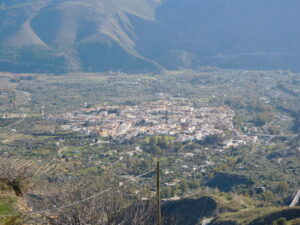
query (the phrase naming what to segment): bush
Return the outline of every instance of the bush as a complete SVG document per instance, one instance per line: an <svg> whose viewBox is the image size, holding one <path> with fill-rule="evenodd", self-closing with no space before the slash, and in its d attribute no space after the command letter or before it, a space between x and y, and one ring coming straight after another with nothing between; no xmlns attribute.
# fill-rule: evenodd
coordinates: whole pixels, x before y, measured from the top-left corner
<svg viewBox="0 0 300 225"><path fill-rule="evenodd" d="M286 218L281 217L281 218L278 219L271 224L273 225L286 225L287 223L287 222Z"/></svg>
<svg viewBox="0 0 300 225"><path fill-rule="evenodd" d="M22 196L24 190L27 185L26 184L28 179L31 175L30 168L25 166L21 167L20 167L8 159L4 159L6 160L0 161L0 182L3 189L8 188L14 191L17 196Z"/></svg>

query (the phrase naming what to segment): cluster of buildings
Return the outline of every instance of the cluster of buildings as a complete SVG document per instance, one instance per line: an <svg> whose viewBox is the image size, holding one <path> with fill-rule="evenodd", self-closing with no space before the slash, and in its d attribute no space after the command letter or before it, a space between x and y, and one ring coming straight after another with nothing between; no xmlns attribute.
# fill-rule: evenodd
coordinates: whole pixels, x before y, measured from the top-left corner
<svg viewBox="0 0 300 225"><path fill-rule="evenodd" d="M183 141L200 140L209 135L214 134L222 134L225 130L234 131L233 118L235 115L234 111L228 107L218 107L194 108L188 100L184 99L162 100L150 102L146 102L136 105L129 105L101 106L93 108L85 108L73 113L68 113L60 115L49 116L50 119L54 119L63 122L62 128L66 130L71 130L75 132L89 133L97 133L100 137L108 138L108 137L121 140L130 138L141 135L172 135L176 136L178 141Z"/></svg>
<svg viewBox="0 0 300 225"><path fill-rule="evenodd" d="M5 114L4 114L0 116L0 118L5 119L11 119L26 118L27 116L27 114L25 113L21 114L13 113L7 114L9 113Z"/></svg>

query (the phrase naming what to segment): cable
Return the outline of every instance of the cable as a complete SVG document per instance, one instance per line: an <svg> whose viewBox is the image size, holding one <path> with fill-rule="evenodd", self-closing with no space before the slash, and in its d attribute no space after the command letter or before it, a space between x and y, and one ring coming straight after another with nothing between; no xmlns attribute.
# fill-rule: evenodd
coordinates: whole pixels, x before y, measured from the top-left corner
<svg viewBox="0 0 300 225"><path fill-rule="evenodd" d="M57 211L66 208L71 207L75 205L80 204L87 201L97 197L113 189L115 187L113 186L110 187L102 191L87 198L77 201L74 202L63 206L51 208L39 211L29 212L22 213L28 215L36 214L40 214L53 211ZM127 180L121 185L123 185L141 177L142 177L156 170L154 169L153 169L149 171L134 177ZM0 216L0 218L11 217L16 216L18 215L7 215L3 216ZM120 184L119 186L121 186Z"/></svg>

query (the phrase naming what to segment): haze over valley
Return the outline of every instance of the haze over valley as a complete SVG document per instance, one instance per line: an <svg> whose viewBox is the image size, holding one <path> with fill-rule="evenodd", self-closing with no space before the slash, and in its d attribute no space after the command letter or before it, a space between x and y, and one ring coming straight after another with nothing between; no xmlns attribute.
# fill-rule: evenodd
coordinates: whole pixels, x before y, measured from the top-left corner
<svg viewBox="0 0 300 225"><path fill-rule="evenodd" d="M300 225L300 56L299 0L49 0L0 0L0 225L257 225Z"/></svg>

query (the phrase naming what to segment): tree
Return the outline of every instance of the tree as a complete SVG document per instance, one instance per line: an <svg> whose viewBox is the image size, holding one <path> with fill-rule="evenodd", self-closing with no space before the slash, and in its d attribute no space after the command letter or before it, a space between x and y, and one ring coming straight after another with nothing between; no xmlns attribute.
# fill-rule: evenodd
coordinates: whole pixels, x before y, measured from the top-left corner
<svg viewBox="0 0 300 225"><path fill-rule="evenodd" d="M268 190L262 193L263 200L264 199L266 201L272 202L273 201L275 197L273 193L270 191Z"/></svg>
<svg viewBox="0 0 300 225"><path fill-rule="evenodd" d="M7 160L1 161L0 162L0 182L4 184L9 188L13 190L17 196L22 196L25 188L26 188L28 180L32 175L32 171L31 171L29 166L20 166L11 161L6 159Z"/></svg>
<svg viewBox="0 0 300 225"><path fill-rule="evenodd" d="M124 206L124 190L120 188L115 188L108 191L98 197L93 198L80 202L79 201L87 198L106 189L111 185L116 185L112 179L108 176L101 179L85 180L85 186L78 185L79 181L77 180L67 182L63 185L60 183L48 184L41 188L38 192L42 193L40 201L36 201L33 206L35 211L64 206L71 204L70 206L62 208L59 210L41 213L42 217L35 217L35 214L29 218L39 224L44 224L44 221L51 225L61 225L66 224L70 225L87 224L104 225L114 224L113 222L117 214L121 212L121 210ZM72 205L73 202L77 202L76 204Z"/></svg>
<svg viewBox="0 0 300 225"><path fill-rule="evenodd" d="M258 112L254 117L254 122L257 126L261 126L265 125L268 121L269 122L275 118L275 116L274 112L270 111L265 111L263 112Z"/></svg>
<svg viewBox="0 0 300 225"><path fill-rule="evenodd" d="M214 134L210 135L209 135L204 138L205 139L201 141L201 144L206 145L219 145L223 142L223 138L220 135Z"/></svg>
<svg viewBox="0 0 300 225"><path fill-rule="evenodd" d="M171 197L173 197L177 196L178 192L178 187L179 186L175 185L173 187L172 185L171 192Z"/></svg>
<svg viewBox="0 0 300 225"><path fill-rule="evenodd" d="M156 207L154 199L149 199L151 200L142 201L138 201L125 210L120 219L116 221L115 225L120 225L118 224L127 225L151 225L155 224Z"/></svg>
<svg viewBox="0 0 300 225"><path fill-rule="evenodd" d="M163 152L162 151L160 147L156 145L153 147L153 150L154 154L159 155Z"/></svg>
<svg viewBox="0 0 300 225"><path fill-rule="evenodd" d="M287 223L287 222L286 218L284 218L282 217L278 219L273 222L272 225L286 225Z"/></svg>
<svg viewBox="0 0 300 225"><path fill-rule="evenodd" d="M289 187L289 185L285 182L280 182L277 188L277 191L280 193L286 193L288 191Z"/></svg>
<svg viewBox="0 0 300 225"><path fill-rule="evenodd" d="M181 193L185 193L187 191L188 187L188 185L186 179L182 179L182 181L180 183L180 190L183 192Z"/></svg>
<svg viewBox="0 0 300 225"><path fill-rule="evenodd" d="M269 127L268 130L271 135L281 134L280 133L280 127L278 126L273 125Z"/></svg>
<svg viewBox="0 0 300 225"><path fill-rule="evenodd" d="M198 179L192 178L194 179L191 179L188 183L190 189L194 189L199 188L200 184L200 181Z"/></svg>
<svg viewBox="0 0 300 225"><path fill-rule="evenodd" d="M60 208L59 210L48 211L40 213L42 217L31 216L29 219L37 224L45 224L56 225L111 225L115 225L119 224L126 225L149 225L153 224L152 217L155 204L151 201L138 201L133 204L128 204L128 200L125 196L128 190L128 187L119 185L119 182L108 175L97 179L91 177L90 181L84 180L84 186L78 184L78 180L71 181L63 185L60 184L50 185L49 184L39 191L43 193L39 202L35 202L34 209L38 211L49 208ZM95 194L97 193L104 193L97 196ZM67 206L61 208L61 206ZM92 196L96 197L89 198Z"/></svg>

